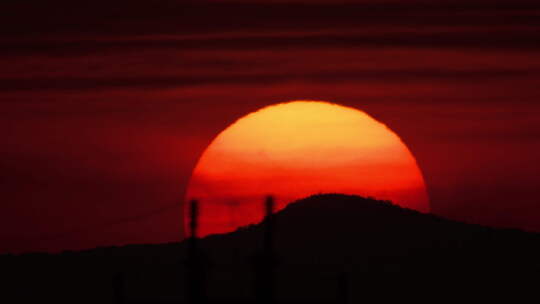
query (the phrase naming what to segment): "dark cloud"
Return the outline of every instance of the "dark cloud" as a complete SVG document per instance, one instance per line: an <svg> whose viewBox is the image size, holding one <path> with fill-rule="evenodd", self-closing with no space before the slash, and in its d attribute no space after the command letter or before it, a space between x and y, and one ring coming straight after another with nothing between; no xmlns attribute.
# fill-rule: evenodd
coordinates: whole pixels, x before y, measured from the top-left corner
<svg viewBox="0 0 540 304"><path fill-rule="evenodd" d="M85 54L98 52L103 53L122 50L129 51L141 48L156 48L186 50L241 50L294 49L347 47L352 48L361 47L378 48L399 47L451 48L517 49L528 50L540 48L540 43L537 38L537 34L540 24L533 26L490 29L489 27L448 29L444 28L437 28L427 31L420 26L416 30L402 31L398 29L359 33L348 33L344 30L337 29L334 33L322 33L312 32L299 33L295 36L283 35L279 33L262 35L244 33L244 38L242 35L203 37L180 36L176 37L159 37L148 39L120 37L116 40L97 37L92 40L57 40L27 41L9 40L0 43L1 48L0 53L6 56L30 54L46 54L50 56L71 56L75 54Z"/></svg>
<svg viewBox="0 0 540 304"><path fill-rule="evenodd" d="M116 35L125 34L191 33L218 32L249 29L258 30L295 29L340 27L345 28L363 27L369 25L431 26L436 25L480 25L521 24L538 25L537 11L540 5L535 1L439 1L435 2L423 1L392 1L388 2L374 1L362 1L358 3L342 3L330 1L323 3L269 3L264 1L252 2L178 1L163 0L157 1L117 1L113 4L103 1L70 2L61 0L44 2L38 1L8 2L3 4L0 15L6 24L13 25L4 27L0 31L5 35L38 37L42 35L74 34L78 36L92 34Z"/></svg>
<svg viewBox="0 0 540 304"><path fill-rule="evenodd" d="M0 90L7 91L46 90L87 90L118 87L169 88L174 88L190 86L215 84L226 85L232 84L253 85L266 85L294 81L314 83L338 83L376 80L390 82L415 82L443 80L453 82L465 82L481 80L488 81L495 79L514 79L536 77L540 76L540 70L465 70L461 71L430 69L413 69L411 70L365 70L340 72L328 71L319 71L315 73L295 72L288 72L280 74L269 73L265 74L257 74L212 76L212 75L197 77L161 77L139 78L63 78L41 79L4 79L0 84Z"/></svg>

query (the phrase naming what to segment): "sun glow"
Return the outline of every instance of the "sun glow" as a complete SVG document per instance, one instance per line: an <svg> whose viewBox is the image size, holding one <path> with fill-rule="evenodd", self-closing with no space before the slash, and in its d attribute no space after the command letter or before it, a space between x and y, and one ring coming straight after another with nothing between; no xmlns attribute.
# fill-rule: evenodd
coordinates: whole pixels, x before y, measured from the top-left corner
<svg viewBox="0 0 540 304"><path fill-rule="evenodd" d="M429 211L429 203L422 175L413 156L398 136L384 125L359 110L325 102L307 101L297 101L269 106L240 118L217 136L202 155L193 172L187 195L188 199L195 198L201 200L201 235L228 232L242 226L260 221L262 208L260 203L265 194L274 194L278 200L277 210L284 207L291 201L316 193L335 193L354 194L391 200L402 206L425 212Z"/></svg>

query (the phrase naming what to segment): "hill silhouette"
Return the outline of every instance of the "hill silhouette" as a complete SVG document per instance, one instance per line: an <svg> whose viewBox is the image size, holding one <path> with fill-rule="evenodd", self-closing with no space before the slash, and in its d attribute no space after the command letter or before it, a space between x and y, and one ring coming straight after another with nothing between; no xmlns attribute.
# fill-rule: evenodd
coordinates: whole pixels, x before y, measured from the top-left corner
<svg viewBox="0 0 540 304"><path fill-rule="evenodd" d="M497 229L453 221L403 208L386 201L338 194L321 194L300 200L267 218L260 224L243 227L232 233L209 236L197 242L199 263L195 270L205 274L205 291L210 302L229 303L255 302L259 271L272 271L275 282L275 301L282 303L356 303L375 298L379 302L413 300L417 302L512 300L536 296L536 284L540 268L540 238L538 234L509 229ZM29 254L17 256L5 255L0 257L5 297L17 297L19 302L45 300L56 302L103 303L179 303L186 300L188 285L186 275L190 270L190 241L178 243L151 245L131 245L57 254ZM260 263L269 221L273 222L272 255Z"/></svg>

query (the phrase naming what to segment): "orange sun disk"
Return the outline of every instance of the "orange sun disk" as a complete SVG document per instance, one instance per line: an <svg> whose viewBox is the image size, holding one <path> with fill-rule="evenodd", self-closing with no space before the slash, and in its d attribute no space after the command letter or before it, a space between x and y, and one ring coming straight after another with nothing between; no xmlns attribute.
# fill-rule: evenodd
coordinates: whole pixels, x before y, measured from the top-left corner
<svg viewBox="0 0 540 304"><path fill-rule="evenodd" d="M277 210L284 208L289 202L317 193L340 193L367 196L390 200L399 205L424 212L429 212L429 202L423 177L412 154L398 136L383 124L359 110L326 102L310 101L295 101L266 107L242 117L219 134L203 153L192 174L187 193L187 199L196 198L200 200L200 236L233 231L239 227L259 222L262 218L262 200L265 195L271 194L277 197ZM187 226L189 218L183 219Z"/></svg>

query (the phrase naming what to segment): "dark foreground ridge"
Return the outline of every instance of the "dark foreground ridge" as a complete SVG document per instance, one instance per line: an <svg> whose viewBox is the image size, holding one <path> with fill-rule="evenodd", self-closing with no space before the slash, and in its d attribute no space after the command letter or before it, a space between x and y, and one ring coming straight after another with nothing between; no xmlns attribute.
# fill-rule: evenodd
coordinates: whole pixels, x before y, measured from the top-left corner
<svg viewBox="0 0 540 304"><path fill-rule="evenodd" d="M188 258L188 242L158 245L134 245L52 255L36 254L0 257L0 266L3 283L1 297L16 297L19 303L42 301L60 303L185 303L190 286L186 274L192 271L202 274L205 295L210 303L255 303L257 290L261 282L258 274L272 272L272 280L263 280L263 286L271 283L275 303L347 303L401 301L432 302L505 300L515 302L536 298L540 266L540 235L509 229L497 229L457 222L399 207L389 202L336 194L312 196L289 205L260 224L242 228L232 233L210 236L198 241L200 255L195 268ZM261 250L268 222L275 224L273 236L273 253L261 267Z"/></svg>

